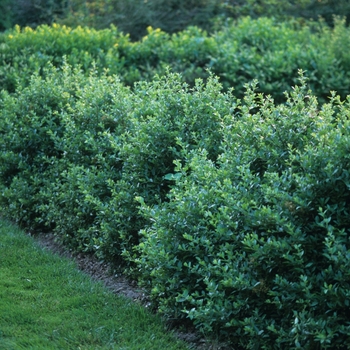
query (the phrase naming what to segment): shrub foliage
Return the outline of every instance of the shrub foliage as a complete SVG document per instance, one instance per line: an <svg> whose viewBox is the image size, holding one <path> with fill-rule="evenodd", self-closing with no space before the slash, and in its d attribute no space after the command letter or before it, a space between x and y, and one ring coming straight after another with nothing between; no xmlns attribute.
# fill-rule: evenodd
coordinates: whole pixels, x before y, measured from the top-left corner
<svg viewBox="0 0 350 350"><path fill-rule="evenodd" d="M29 78L33 73L38 72L43 75L48 62L59 68L66 62L74 66L80 66L87 76L91 70L97 70L98 74L118 75L122 82L132 87L138 81L150 81L156 75L164 75L168 66L174 72L181 73L182 77L190 86L194 86L197 78L208 79L208 69L218 77L226 90L234 86L236 96L243 97L245 84L255 79L259 80L259 92L270 94L278 102L283 102L283 91L289 91L297 82L297 70L302 68L309 79L309 86L322 102L326 101L329 91L334 90L344 99L349 92L350 80L348 46L349 29L344 20L336 19L333 28L328 27L323 21L302 23L296 21L280 22L274 19L260 18L256 20L246 17L230 23L219 31L210 35L197 27L190 27L181 32L171 35L158 29L149 28L146 36L138 42L131 42L129 37L114 27L102 30L97 30L84 27L71 28L55 24L51 26L40 26L36 29L16 27L12 30L0 35L0 87L12 93L19 84L28 84Z"/></svg>
<svg viewBox="0 0 350 350"><path fill-rule="evenodd" d="M222 152L216 163L209 159L205 149L185 150L186 164L177 163L174 175L176 183L168 195L169 200L158 207L142 206L144 214L152 224L142 231L144 239L139 246L140 256L138 264L161 310L174 317L186 314L203 332L216 332L247 349L265 348L344 349L350 344L350 327L345 311L349 303L349 213L348 209L350 182L348 171L349 163L349 132L348 101L342 103L333 95L331 102L320 107L303 83L287 96L287 105L275 106L272 100L255 93L252 87L248 89L244 101L236 104L236 113L223 116Z"/></svg>
<svg viewBox="0 0 350 350"><path fill-rule="evenodd" d="M0 211L30 230L50 230L73 249L96 254L99 258L129 267L149 290L155 307L174 319L190 319L199 330L245 349L348 349L350 342L350 325L347 313L350 297L350 243L349 238L350 168L350 119L348 29L344 20L336 19L332 29L322 21L302 23L296 20L280 23L273 19L244 17L211 35L195 26L173 34L149 27L142 41L133 42L116 27L100 30L54 24L33 29L17 27L0 35Z"/></svg>
<svg viewBox="0 0 350 350"><path fill-rule="evenodd" d="M350 343L350 327L346 311L349 306L350 277L349 204L350 200L349 153L350 140L349 99L343 100L335 93L331 93L328 103L320 104L301 75L299 85L285 95L285 104L278 104L270 97L257 92L257 82L247 85L243 99L239 99L230 91L224 91L216 76L211 75L206 82L198 79L191 88L178 74L169 72L149 82L140 82L130 89L116 77L92 71L89 75L64 63L60 70L52 66L33 76L28 83L20 83L14 94L2 90L0 101L0 169L1 211L26 227L53 230L59 238L78 250L96 253L100 258L132 264L144 285L148 286L157 309L174 318L189 318L204 333L217 335L244 349L328 349L345 349Z"/></svg>

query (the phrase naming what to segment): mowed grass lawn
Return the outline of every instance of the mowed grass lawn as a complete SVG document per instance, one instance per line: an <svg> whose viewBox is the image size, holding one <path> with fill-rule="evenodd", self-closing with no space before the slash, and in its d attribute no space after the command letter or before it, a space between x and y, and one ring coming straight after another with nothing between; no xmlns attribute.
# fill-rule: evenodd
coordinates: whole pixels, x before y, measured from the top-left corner
<svg viewBox="0 0 350 350"><path fill-rule="evenodd" d="M37 350L44 349L119 349L138 350L145 349L180 350L189 349L186 345L175 338L166 328L161 319L141 306L124 297L114 295L101 284L91 280L90 277L80 272L70 260L54 255L40 247L35 240L16 227L0 219L0 350L33 349Z"/></svg>

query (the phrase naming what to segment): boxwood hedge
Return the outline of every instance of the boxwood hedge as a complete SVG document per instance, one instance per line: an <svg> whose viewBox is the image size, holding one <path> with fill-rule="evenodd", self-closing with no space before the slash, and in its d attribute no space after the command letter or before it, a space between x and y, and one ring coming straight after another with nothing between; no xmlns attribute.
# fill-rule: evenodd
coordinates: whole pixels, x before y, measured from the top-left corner
<svg viewBox="0 0 350 350"><path fill-rule="evenodd" d="M102 256L115 259L120 258L121 253L132 254L132 247L138 243L138 232L145 224L144 219L138 215L138 204L135 200L135 196L142 196L147 203L152 205L165 200L171 181L163 178L174 170L173 160L181 158L180 145L185 143L189 149L205 147L213 161L219 156L221 115L229 113L231 107L228 95L221 93L221 86L213 75L205 85L200 79L192 89L178 75L170 73L165 77L159 77L153 81L136 84L132 91L120 83L117 77L97 76L93 71L88 78L81 71L65 65L60 71L52 67L45 70L43 78L37 74L33 76L28 86L19 87L15 93L2 92L0 117L1 149L1 171L2 201L9 215L25 226L54 230L62 240L83 251L94 251Z"/></svg>
<svg viewBox="0 0 350 350"><path fill-rule="evenodd" d="M235 111L223 117L221 152L216 162L211 160L205 147L192 150L184 148L185 163L177 161L173 176L175 183L168 195L168 200L157 206L147 206L140 197L143 215L151 222L141 233L144 238L138 247L140 256L137 261L144 283L148 285L159 309L170 317L188 317L204 332L213 333L230 341L233 345L248 349L347 349L350 343L350 325L348 317L350 277L349 204L350 199L349 150L350 140L349 99L343 102L332 92L329 104L319 105L301 77L301 85L288 94L284 105L275 105L273 99L256 94L254 85L248 88L243 102L235 101Z"/></svg>
<svg viewBox="0 0 350 350"><path fill-rule="evenodd" d="M98 30L84 27L70 28L56 24L40 26L36 29L16 27L0 35L0 87L12 93L19 84L28 84L30 75L38 71L44 75L43 68L50 62L56 67L61 67L65 61L74 66L80 66L87 76L91 70L97 70L99 74L118 75L123 82L131 87L140 80L151 81L156 74L164 75L168 66L174 72L178 72L189 85L194 86L196 78L209 78L208 69L220 78L225 90L234 87L236 96L243 97L245 84L255 79L259 80L259 92L271 94L277 102L283 102L283 91L290 91L290 87L296 84L297 71L302 68L309 79L309 86L322 102L326 102L329 90L335 90L344 99L349 92L349 30L344 19L336 18L332 29L322 21L299 21L294 19L282 22L269 18L252 19L246 16L235 21L230 21L216 32L210 34L196 27L190 27L178 33L168 34L158 29L148 28L147 35L139 41L133 42L113 26L108 29Z"/></svg>
<svg viewBox="0 0 350 350"><path fill-rule="evenodd" d="M2 90L0 100L0 195L1 211L27 228L53 230L59 238L75 249L97 254L100 258L131 265L141 281L150 291L155 306L168 316L178 319L188 318L204 333L219 337L245 349L347 349L350 343L350 326L348 317L350 282L349 204L350 200L349 149L350 141L349 98L344 100L331 91L328 103L322 105L309 88L301 72L300 81L280 104L259 92L256 81L247 86L243 99L238 99L232 91L224 91L217 77L212 74L206 82L198 79L191 88L178 74L168 72L150 82L140 82L130 89L116 77L92 71L88 76L81 70L63 64L62 68L49 67L33 76L28 83L20 82L14 94Z"/></svg>

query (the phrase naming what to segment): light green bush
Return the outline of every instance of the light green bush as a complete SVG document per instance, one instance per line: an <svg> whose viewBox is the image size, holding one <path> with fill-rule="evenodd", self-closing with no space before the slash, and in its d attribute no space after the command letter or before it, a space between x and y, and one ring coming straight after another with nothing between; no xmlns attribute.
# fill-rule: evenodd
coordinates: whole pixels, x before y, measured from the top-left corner
<svg viewBox="0 0 350 350"><path fill-rule="evenodd" d="M2 58L2 62L0 66L0 78L1 88L13 92L18 84L28 84L31 75L36 72L43 74L45 68L49 63L59 67L66 62L77 67L80 66L86 72L99 68L102 74L105 67L103 63L97 65L93 62L104 62L105 53L118 42L122 43L124 39L115 27L98 31L94 29L78 27L74 29L54 24L52 26L44 25L38 27L34 30L29 27L20 28L19 26L15 26L12 30L2 34L0 40L1 46L0 51Z"/></svg>
<svg viewBox="0 0 350 350"><path fill-rule="evenodd" d="M76 67L80 67L88 77L90 70L97 70L99 74L118 75L123 82L132 87L138 81L151 81L156 74L165 75L168 66L173 72L180 73L189 86L194 86L196 78L208 79L209 75L208 69L219 77L225 89L234 88L236 96L242 97L244 93L244 85L255 79L259 79L259 92L272 95L277 102L283 102L283 91L289 91L296 82L297 70L302 68L309 79L309 86L323 103L327 100L330 90L335 90L344 99L349 92L350 81L348 47L349 28L345 25L345 20L336 19L334 29L329 28L323 21L302 23L295 21L281 22L267 18L252 19L248 17L231 23L216 33L210 34L196 27L190 27L179 33L170 35L158 29L149 28L146 36L140 42L131 42L128 36L123 35L114 27L99 31L92 29L79 27L74 29L58 25L39 27L35 30L18 27L0 36L0 52L2 59L0 67L0 86L12 93L18 84L28 84L30 76L35 72L44 73L44 69L50 61L55 67L61 67L65 61Z"/></svg>

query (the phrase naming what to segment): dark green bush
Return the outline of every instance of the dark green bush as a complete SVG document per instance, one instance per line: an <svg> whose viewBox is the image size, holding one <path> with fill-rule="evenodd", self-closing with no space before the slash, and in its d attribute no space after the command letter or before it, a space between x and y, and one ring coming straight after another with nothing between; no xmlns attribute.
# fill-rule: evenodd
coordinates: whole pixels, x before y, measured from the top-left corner
<svg viewBox="0 0 350 350"><path fill-rule="evenodd" d="M61 151L64 156L63 163L65 167L51 187L40 192L44 197L45 201L41 208L41 219L45 219L46 224L54 223L54 230L67 243L85 251L100 251L101 246L99 242L103 242L102 237L107 237L105 230L98 228L106 222L105 217L112 193L108 182L120 179L123 164L119 154L119 137L127 128L128 122L127 118L131 105L129 101L129 90L121 85L117 79L92 76L80 87L76 87L73 100L68 110L60 114L61 119L64 123L65 131L63 135L55 138L55 147ZM117 254L121 252L119 235L117 231L113 236Z"/></svg>
<svg viewBox="0 0 350 350"><path fill-rule="evenodd" d="M53 229L64 241L86 251L99 249L92 226L98 225L102 213L96 209L96 202L108 202L111 196L107 181L119 179L122 165L115 145L111 142L112 134L114 142L121 133L125 132L127 122L129 89L125 88L116 78L108 77L99 78L93 75L86 77L78 70L73 71L66 65L61 72L51 68L45 74L45 79L33 75L29 86L19 90L13 95L3 92L1 100L1 166L2 206L7 213L21 224L35 228Z"/></svg>
<svg viewBox="0 0 350 350"><path fill-rule="evenodd" d="M129 33L134 40L140 40L146 33L146 27L160 28L168 33L180 32L189 26L197 26L206 30L212 31L214 25L219 26L229 19L236 19L242 16L248 16L255 18L263 16L273 17L281 20L291 18L317 19L321 16L326 20L328 24L332 25L334 15L350 17L350 3L346 0L264 0L170 0L93 0L87 1L73 0L63 16L58 16L57 20L61 23L74 27L78 25L84 25L101 29L113 24L125 33Z"/></svg>
<svg viewBox="0 0 350 350"><path fill-rule="evenodd" d="M184 150L188 161L184 164L177 162L173 177L177 182L168 195L168 201L156 206L142 205L144 216L154 224L142 231L144 239L139 246L140 257L137 264L161 311L174 318L189 317L202 331L217 334L246 349L346 349L350 343L350 326L346 311L349 306L349 262L350 252L349 231L350 225L348 208L350 197L349 155L350 123L348 114L349 100L342 104L334 94L329 104L318 106L316 99L303 83L288 96L286 105L276 106L272 100L255 94L250 87L243 102L236 101L235 113L227 115L222 127L223 142L218 164L209 159L206 149Z"/></svg>
<svg viewBox="0 0 350 350"><path fill-rule="evenodd" d="M133 98L134 108L130 116L131 126L123 136L120 156L123 161L123 168L122 181L117 184L119 192L111 201L115 203L114 212L123 213L125 230L136 235L140 229L144 227L145 222L139 214L139 205L134 198L141 196L147 204L154 205L163 201L173 180L165 179L166 175L174 172L174 159L181 159L180 144L185 144L190 150L205 146L212 160L217 159L219 153L220 137L219 131L222 116L229 112L230 106L228 97L220 93L221 87L216 78L210 78L206 86L199 79L192 90L182 82L179 75L168 74L162 78L157 77L152 83L140 83L135 86Z"/></svg>
<svg viewBox="0 0 350 350"><path fill-rule="evenodd" d="M75 77L65 74L63 79L54 75L49 76L45 84L36 74L31 79L30 88L19 88L14 97L5 91L1 92L0 132L1 138L0 170L1 184L4 188L2 194L2 198L6 203L8 214L21 223L32 226L39 204L37 195L40 188L51 181L53 177L45 178L46 171L51 171L52 160L62 158L62 152L56 148L52 135L62 136L63 126L57 112L65 109L69 103L71 90L73 89ZM61 81L66 80L64 85Z"/></svg>
<svg viewBox="0 0 350 350"><path fill-rule="evenodd" d="M88 26L97 29L106 29L112 24L117 26L122 32L130 34L132 39L139 40L146 34L146 28L150 26L161 29L169 33L179 32L190 26L197 26L203 29L211 31L224 23L229 19L236 19L242 16L248 16L255 18L263 16L273 17L282 20L293 18L317 19L321 16L332 26L334 15L350 17L350 3L346 0L258 0L170 0L84 0L72 0L68 1L56 0L18 0L12 1L2 0L0 7L0 30L9 29L15 25L35 27L42 24L50 24L57 22L71 27Z"/></svg>
<svg viewBox="0 0 350 350"><path fill-rule="evenodd" d="M220 93L221 87L216 78L211 78L206 85L200 80L192 90L177 75L168 73L167 77L157 79L150 83L139 83L132 92L113 77L84 76L80 71L64 66L61 72L50 68L45 73L46 79L35 75L28 86L11 95L4 92L2 97L1 128L2 167L1 174L3 208L7 208L8 214L24 225L51 229L67 243L83 251L96 251L105 258L116 259L124 249L127 255L132 254L132 249L138 242L138 231L145 226L145 220L138 215L139 205L135 200L135 196L142 196L147 203L152 205L164 200L172 180L163 178L174 170L173 161L181 156L179 152L180 144L186 144L188 148L205 147L214 161L219 153L221 116L229 112L231 107L227 96Z"/></svg>
<svg viewBox="0 0 350 350"><path fill-rule="evenodd" d="M272 96L278 102L283 102L283 91L289 91L296 82L297 73L298 69L306 70L306 74L309 79L309 86L324 103L331 90L336 90L344 99L348 92L340 82L346 82L344 86L348 86L347 60L339 51L339 42L343 46L347 45L344 35L348 30L345 24L344 20L336 19L335 28L331 29L321 21L300 26L297 22L282 22L277 24L273 19L261 18L253 21L249 18L243 18L235 26L229 26L224 30L216 34L216 39L219 44L219 51L211 63L212 70L221 78L225 87L234 86L239 96L243 94L243 86L254 79L259 79L259 91Z"/></svg>
<svg viewBox="0 0 350 350"><path fill-rule="evenodd" d="M115 259L123 250L125 259L129 259L134 254L133 249L139 242L139 236L138 231L146 225L145 220L139 214L139 203L134 199L141 196L148 205L155 205L164 201L173 180L165 177L174 170L174 160L180 158L180 144L186 144L189 148L194 149L201 146L207 148L212 159L217 159L219 152L220 136L217 132L220 128L221 116L226 114L230 109L227 96L220 93L221 87L217 80L213 78L205 86L200 80L194 89L190 90L187 85L182 82L180 76L168 73L167 77L157 78L151 83L140 83L136 85L133 92L128 99L130 104L127 116L128 123L125 127L124 132L119 138L114 132L110 137L111 146L118 151L118 156L122 165L120 177L112 176L105 170L99 172L99 178L107 185L108 197L101 200L101 196L97 196L82 183L69 192L81 193L80 187L85 189L86 200L99 218L90 224L90 231L95 232L95 246L99 247L99 253L110 259ZM74 208L68 208L69 213L74 213ZM66 186L76 183L68 180ZM83 179L90 184L90 179ZM81 211L78 206L75 211Z"/></svg>
<svg viewBox="0 0 350 350"><path fill-rule="evenodd" d="M2 31L10 28L13 26L11 8L11 1L9 0L2 0L0 4L0 31Z"/></svg>
<svg viewBox="0 0 350 350"><path fill-rule="evenodd" d="M206 82L198 80L190 87L178 74L166 72L166 76L158 76L151 82L139 82L130 90L114 76L74 69L63 63L60 70L52 66L32 76L29 83L19 82L15 93L2 91L0 98L0 196L1 212L28 228L53 230L63 241L75 249L95 253L101 258L116 262L133 262L144 284L150 288L152 296L161 311L174 318L190 318L203 333L215 335L245 349L346 349L350 343L350 326L347 315L350 288L349 263L350 142L349 98L344 101L333 92L328 103L323 105L306 86L305 79L286 96L283 104L277 104L271 97L260 94L256 83L251 84L240 101L232 92L224 92L218 78L210 74ZM263 34L269 39L255 43L262 46L277 39L274 32Z"/></svg>

